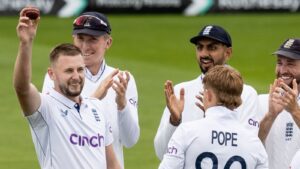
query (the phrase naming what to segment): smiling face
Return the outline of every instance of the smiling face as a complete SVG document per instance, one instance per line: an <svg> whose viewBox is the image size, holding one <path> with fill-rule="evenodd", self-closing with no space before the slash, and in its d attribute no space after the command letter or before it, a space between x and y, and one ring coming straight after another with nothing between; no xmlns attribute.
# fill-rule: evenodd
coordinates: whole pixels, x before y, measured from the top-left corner
<svg viewBox="0 0 300 169"><path fill-rule="evenodd" d="M279 55L277 57L277 62L275 71L277 78L280 78L284 80L285 84L290 85L288 86L292 87L292 80L295 79L299 85L300 79L300 60L290 59L290 58Z"/></svg>
<svg viewBox="0 0 300 169"><path fill-rule="evenodd" d="M77 34L73 36L74 44L75 46L79 47L82 52L84 59L85 64L88 69L94 74L97 74L102 62L103 61L106 50L111 46L112 42L112 38L107 34L99 36L95 36L84 34Z"/></svg>
<svg viewBox="0 0 300 169"><path fill-rule="evenodd" d="M54 82L54 86L55 90L72 100L77 100L74 98L77 98L80 94L82 90L84 83L84 67L85 67L83 59L81 54L79 54L75 56L69 56L63 55L59 56L56 62L49 68L48 72L51 78Z"/></svg>
<svg viewBox="0 0 300 169"><path fill-rule="evenodd" d="M206 38L202 38L204 39L199 40L196 46L196 50L197 60L199 66L202 72L202 73L206 73L208 70L216 65L221 65L225 64L230 57L232 53L232 48L225 45L224 44L212 39Z"/></svg>

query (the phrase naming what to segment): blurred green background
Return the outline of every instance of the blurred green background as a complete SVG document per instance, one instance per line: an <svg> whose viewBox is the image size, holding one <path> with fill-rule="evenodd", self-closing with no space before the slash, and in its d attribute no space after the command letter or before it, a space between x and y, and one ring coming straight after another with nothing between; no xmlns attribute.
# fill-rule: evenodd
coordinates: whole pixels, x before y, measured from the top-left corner
<svg viewBox="0 0 300 169"><path fill-rule="evenodd" d="M261 14L222 14L193 17L186 17L179 15L108 15L112 26L113 45L106 55L106 60L109 65L130 71L135 77L139 94L139 121L141 129L141 135L137 145L130 149L125 150L125 168L130 169L152 169L158 167L159 161L156 157L153 146L153 140L164 108L165 102L163 91L163 85L165 80L169 79L176 83L196 78L200 73L196 60L194 47L189 41L190 37L196 35L203 26L209 24L217 24L222 26L230 33L233 40L233 56L228 64L236 68L242 73L245 82L253 86L260 93L268 92L268 85L273 82L276 58L271 55L287 37L300 37L300 14L278 14ZM27 121L22 115L12 86L12 74L15 58L17 54L18 44L15 28L18 21L17 17L2 17L0 19L1 26L0 31L0 70L1 76L0 105L0 169L35 169L39 168ZM72 23L74 18L64 19L53 17L42 17L34 44L33 55L33 82L41 90L44 75L47 69L49 52L54 45L64 42L72 42L71 33Z"/></svg>

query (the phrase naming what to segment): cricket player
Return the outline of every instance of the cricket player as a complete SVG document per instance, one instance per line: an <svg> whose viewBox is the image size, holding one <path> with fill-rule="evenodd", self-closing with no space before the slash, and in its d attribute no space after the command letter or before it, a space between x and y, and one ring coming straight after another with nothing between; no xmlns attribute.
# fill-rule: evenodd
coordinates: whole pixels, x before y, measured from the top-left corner
<svg viewBox="0 0 300 169"><path fill-rule="evenodd" d="M203 91L202 81L207 71L216 65L224 65L232 57L232 43L230 35L222 27L215 25L209 25L202 28L198 35L190 39L191 43L195 44L197 61L202 73L200 76L193 80L179 84L174 87L174 92L176 96L181 98L180 99L177 104L183 104L184 108L183 111L170 109L169 103L173 101L167 99L167 106L164 110L159 127L154 140L154 145L157 157L158 156L160 160L167 151L167 145L171 137L178 125L182 123L199 119L204 118L204 111L199 108L199 93ZM258 122L262 117L263 115L257 113L258 103L257 93L254 88L248 85L244 84L243 89L242 96L243 104L237 108L239 121L243 123L249 130L258 133ZM169 85L173 89L173 85L171 81L167 81L164 86Z"/></svg>
<svg viewBox="0 0 300 169"><path fill-rule="evenodd" d="M73 41L76 46L80 48L83 53L86 68L84 69L85 77L85 84L82 93L85 96L92 96L100 99L110 110L106 114L110 119L112 127L114 140L113 144L114 150L121 165L124 169L123 145L128 148L136 144L140 134L140 130L138 120L138 113L137 108L138 100L137 89L134 78L129 72L122 72L106 64L105 59L104 60L105 52L112 46L111 28L110 24L106 16L97 12L85 12L75 19L73 25ZM46 75L43 88L43 93L46 93L53 88L53 81Z"/></svg>
<svg viewBox="0 0 300 169"><path fill-rule="evenodd" d="M271 86L268 94L259 95L260 108L260 112L264 113L265 115L260 124L259 136L266 148L267 153L268 153L270 169L279 169L288 168L294 155L300 147L300 133L299 129L300 125L299 89L300 73L300 38L290 38L285 41L274 54L277 58L276 69L275 67L276 78Z"/></svg>
<svg viewBox="0 0 300 169"><path fill-rule="evenodd" d="M52 168L59 169L78 169L89 168L93 169L104 168L102 169L111 168L119 169L121 168L115 156L112 145L113 139L109 122L104 116L107 111L99 100L94 98L82 97L80 94L84 84L84 62L82 54L79 48L71 44L61 44L54 48L50 54L50 66L48 69L49 76L54 81L54 88L47 94L41 94L31 82L31 66L33 41L35 37L39 19L32 20L24 15L24 11L30 11L30 7L26 7L20 13L20 18L17 27L17 34L20 41L18 54L15 64L13 79L14 87L24 114L30 125L33 140L40 165L42 169L48 169Z"/></svg>
<svg viewBox="0 0 300 169"><path fill-rule="evenodd" d="M205 118L181 124L176 130L170 140L167 152L164 156L159 168L160 169L198 169L202 168L209 169L227 169L231 168L248 169L268 169L268 164L267 155L261 142L256 134L248 131L238 118L238 113L236 109L242 102L241 96L243 88L243 81L240 73L228 66L218 65L210 69L206 74L202 81L203 85L203 107L206 116ZM176 97L171 88L167 88L165 92L167 97ZM179 105L173 102L169 107L180 108L182 109L183 105Z"/></svg>

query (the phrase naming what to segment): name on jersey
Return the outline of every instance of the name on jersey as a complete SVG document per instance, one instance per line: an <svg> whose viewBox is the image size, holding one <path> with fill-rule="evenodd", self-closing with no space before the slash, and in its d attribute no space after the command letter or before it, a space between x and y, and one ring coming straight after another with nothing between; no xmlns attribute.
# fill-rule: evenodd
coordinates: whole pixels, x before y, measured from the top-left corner
<svg viewBox="0 0 300 169"><path fill-rule="evenodd" d="M237 143L237 138L238 134L237 133L233 133L225 131L220 131L212 130L211 139L211 143L214 144L218 144L224 146L238 146Z"/></svg>
<svg viewBox="0 0 300 169"><path fill-rule="evenodd" d="M71 144L80 146L84 146L99 147L104 146L104 136L103 136L98 133L97 135L93 136L82 136L75 133L72 133L69 138L69 139L71 143Z"/></svg>

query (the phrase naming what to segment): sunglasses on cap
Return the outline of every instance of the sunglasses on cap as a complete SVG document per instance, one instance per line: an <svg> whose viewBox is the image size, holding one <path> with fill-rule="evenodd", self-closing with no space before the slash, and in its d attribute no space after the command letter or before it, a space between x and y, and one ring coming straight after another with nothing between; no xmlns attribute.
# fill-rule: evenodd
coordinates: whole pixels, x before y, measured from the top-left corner
<svg viewBox="0 0 300 169"><path fill-rule="evenodd" d="M95 30L104 31L110 34L111 29L109 28L108 24L99 18L96 17L91 15L83 15L78 17L74 20L73 25L74 29L81 29L86 28Z"/></svg>

